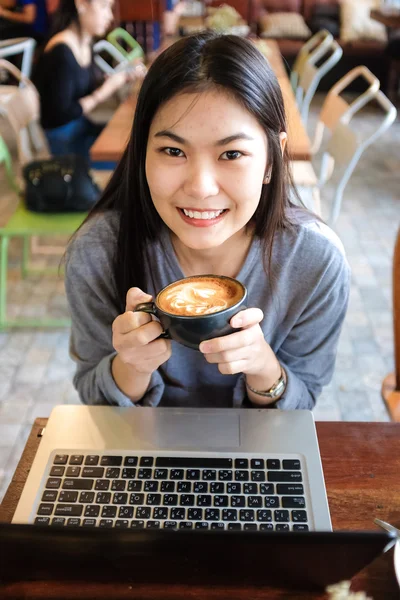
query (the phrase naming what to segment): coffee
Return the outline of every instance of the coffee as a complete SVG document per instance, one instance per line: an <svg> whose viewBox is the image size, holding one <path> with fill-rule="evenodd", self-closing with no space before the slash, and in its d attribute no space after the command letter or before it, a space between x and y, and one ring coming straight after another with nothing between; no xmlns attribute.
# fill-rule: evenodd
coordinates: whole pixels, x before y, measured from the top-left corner
<svg viewBox="0 0 400 600"><path fill-rule="evenodd" d="M229 278L213 276L194 276L176 282L170 285L161 292L157 299L157 303L161 310L171 314L190 317L208 315L222 311L238 303L242 298L244 294L244 289L241 284L234 280Z"/></svg>

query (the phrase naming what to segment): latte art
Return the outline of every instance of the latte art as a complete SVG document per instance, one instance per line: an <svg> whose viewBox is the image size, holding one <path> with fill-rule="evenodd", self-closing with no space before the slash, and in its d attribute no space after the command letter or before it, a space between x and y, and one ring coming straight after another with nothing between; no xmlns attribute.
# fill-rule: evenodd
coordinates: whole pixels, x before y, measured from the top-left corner
<svg viewBox="0 0 400 600"><path fill-rule="evenodd" d="M203 278L198 278L194 277L171 285L160 294L159 303L160 307L167 312L183 316L198 316L212 314L224 310L238 302L243 294L241 287L233 281L209 277Z"/></svg>

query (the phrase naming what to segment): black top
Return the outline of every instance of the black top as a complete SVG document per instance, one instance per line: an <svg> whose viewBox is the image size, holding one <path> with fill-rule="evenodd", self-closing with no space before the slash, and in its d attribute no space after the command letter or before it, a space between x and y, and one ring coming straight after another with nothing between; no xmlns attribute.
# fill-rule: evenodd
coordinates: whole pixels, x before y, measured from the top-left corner
<svg viewBox="0 0 400 600"><path fill-rule="evenodd" d="M100 71L93 62L87 67L82 67L77 61L72 51L68 45L61 43L56 45L48 51L42 53L35 69L33 80L40 94L41 106L41 123L44 129L55 128L66 124L80 117L83 112L79 100L84 97L91 94L101 83Z"/></svg>

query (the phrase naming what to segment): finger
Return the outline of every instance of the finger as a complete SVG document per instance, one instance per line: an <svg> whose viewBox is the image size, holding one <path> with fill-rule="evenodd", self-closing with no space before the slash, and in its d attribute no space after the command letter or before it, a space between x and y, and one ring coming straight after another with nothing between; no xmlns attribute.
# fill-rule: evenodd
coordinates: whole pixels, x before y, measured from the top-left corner
<svg viewBox="0 0 400 600"><path fill-rule="evenodd" d="M147 361L155 359L164 355L167 355L166 361L169 357L171 352L171 342L168 340L160 338L162 339L157 339L151 342L144 347L140 349L140 360ZM136 352L136 360L137 358L137 349L132 349L132 352Z"/></svg>
<svg viewBox="0 0 400 600"><path fill-rule="evenodd" d="M256 325L223 337L215 338L201 343L199 347L200 351L205 354L212 354L245 347L254 343L262 332L258 324Z"/></svg>
<svg viewBox="0 0 400 600"><path fill-rule="evenodd" d="M259 324L263 320L264 316L263 312L258 308L250 308L237 313L230 321L230 325L235 328L244 328L255 325Z"/></svg>
<svg viewBox="0 0 400 600"><path fill-rule="evenodd" d="M152 296L143 292L140 288L134 287L128 290L126 297L126 311L131 310L132 312L139 303L148 302L152 300Z"/></svg>
<svg viewBox="0 0 400 600"><path fill-rule="evenodd" d="M205 354L205 357L208 363L212 364L216 364L234 362L240 360L247 360L249 352L249 347L244 347L240 348L223 352L209 354Z"/></svg>
<svg viewBox="0 0 400 600"><path fill-rule="evenodd" d="M124 335L152 321L151 315L140 311L138 312L127 311L127 312L120 316L115 319L112 326L112 330L114 334L120 334Z"/></svg>
<svg viewBox="0 0 400 600"><path fill-rule="evenodd" d="M117 351L141 347L145 346L159 337L163 330L159 322L155 321L151 321L138 329L133 330L126 334L118 337L116 344L118 347L115 346Z"/></svg>
<svg viewBox="0 0 400 600"><path fill-rule="evenodd" d="M244 372L246 368L247 362L246 360L240 360L226 363L222 363L218 365L218 369L221 374L228 375L232 375Z"/></svg>

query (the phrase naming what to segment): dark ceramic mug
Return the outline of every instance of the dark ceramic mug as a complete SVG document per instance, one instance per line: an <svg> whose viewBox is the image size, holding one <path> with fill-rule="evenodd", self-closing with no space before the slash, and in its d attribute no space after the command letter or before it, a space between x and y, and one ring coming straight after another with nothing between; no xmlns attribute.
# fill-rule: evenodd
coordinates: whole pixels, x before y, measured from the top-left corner
<svg viewBox="0 0 400 600"><path fill-rule="evenodd" d="M247 289L242 283L235 279L229 277L213 275L200 275L182 279L174 282L165 287L158 293L154 302L146 302L137 305L133 310L149 313L155 315L159 320L164 330L160 337L174 340L182 344L187 347L198 350L200 343L206 340L228 335L238 330L233 328L229 324L232 317L245 308L244 303L247 297ZM240 295L238 301L224 309L210 314L204 314L193 316L188 316L175 314L168 312L160 307L159 300L163 293L171 287L181 282L186 282L190 283L190 280L198 280L203 278L210 278L232 282L234 286L238 286L238 290Z"/></svg>

